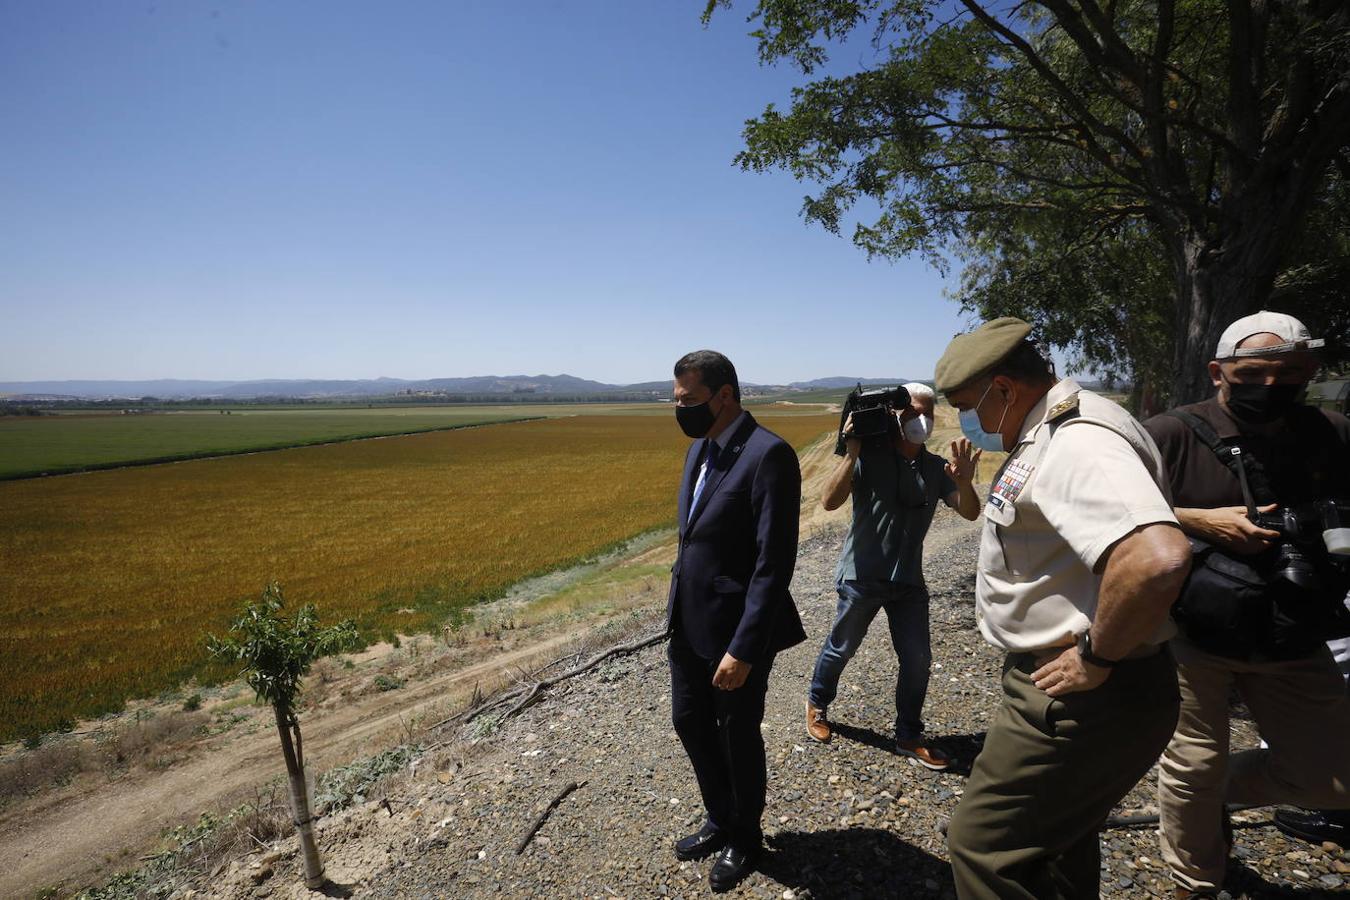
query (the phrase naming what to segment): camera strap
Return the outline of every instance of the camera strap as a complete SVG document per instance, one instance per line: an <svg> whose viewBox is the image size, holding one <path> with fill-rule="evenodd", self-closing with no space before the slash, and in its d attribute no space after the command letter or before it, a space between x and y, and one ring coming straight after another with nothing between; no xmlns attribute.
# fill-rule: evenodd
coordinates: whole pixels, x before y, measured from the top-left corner
<svg viewBox="0 0 1350 900"><path fill-rule="evenodd" d="M1255 520L1258 514L1251 481L1255 482L1269 495L1269 487L1264 470L1259 461L1247 454L1236 444L1226 444L1208 422L1190 412L1174 409L1163 413L1178 419L1188 426L1192 431L1238 479L1249 518Z"/></svg>

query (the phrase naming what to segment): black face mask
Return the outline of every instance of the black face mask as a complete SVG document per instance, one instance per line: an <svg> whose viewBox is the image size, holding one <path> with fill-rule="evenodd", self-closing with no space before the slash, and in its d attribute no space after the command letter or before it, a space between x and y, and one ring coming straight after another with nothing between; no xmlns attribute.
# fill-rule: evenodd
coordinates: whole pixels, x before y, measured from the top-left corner
<svg viewBox="0 0 1350 900"><path fill-rule="evenodd" d="M697 405L689 406L675 406L675 412L678 424L682 430L688 437L697 439L705 437L718 417L712 411L710 406L711 398L709 400Z"/></svg>
<svg viewBox="0 0 1350 900"><path fill-rule="evenodd" d="M1283 417L1298 403L1298 395L1303 388L1303 384L1248 384L1231 382L1225 379L1229 389L1227 405L1234 416L1244 421L1256 424L1270 423Z"/></svg>

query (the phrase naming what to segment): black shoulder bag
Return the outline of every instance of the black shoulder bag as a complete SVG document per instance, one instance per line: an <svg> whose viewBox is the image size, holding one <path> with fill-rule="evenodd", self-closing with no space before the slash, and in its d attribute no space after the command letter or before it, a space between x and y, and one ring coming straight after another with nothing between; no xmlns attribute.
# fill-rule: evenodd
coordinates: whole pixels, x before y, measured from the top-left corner
<svg viewBox="0 0 1350 900"><path fill-rule="evenodd" d="M1278 577L1279 549L1253 556L1233 554L1192 536L1193 568L1173 609L1173 616L1188 639L1207 652L1236 659L1266 658L1277 659L1303 656L1328 639L1350 635L1350 612L1344 604L1346 583L1332 572L1328 590L1314 592L1298 589ZM1166 413L1182 420L1239 480L1249 517L1255 520L1258 512L1251 482L1262 495L1274 499L1260 463L1235 445L1226 445L1210 425L1201 418L1179 409Z"/></svg>

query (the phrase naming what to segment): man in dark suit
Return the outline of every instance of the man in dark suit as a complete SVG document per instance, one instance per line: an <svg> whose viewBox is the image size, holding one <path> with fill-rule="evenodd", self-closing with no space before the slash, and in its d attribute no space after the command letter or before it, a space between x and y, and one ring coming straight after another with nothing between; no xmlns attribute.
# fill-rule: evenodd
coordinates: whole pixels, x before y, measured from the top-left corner
<svg viewBox="0 0 1350 900"><path fill-rule="evenodd" d="M761 730L768 678L776 653L806 638L788 589L796 561L801 482L797 455L787 443L760 425L740 405L740 391L734 367L725 355L701 350L683 357L674 367L676 415L683 432L695 440L687 453L678 505L679 545L668 601L673 724L692 762L707 815L703 828L675 843L679 859L696 859L721 851L709 875L713 891L727 891L753 871L762 849L761 817L765 806L766 764Z"/></svg>

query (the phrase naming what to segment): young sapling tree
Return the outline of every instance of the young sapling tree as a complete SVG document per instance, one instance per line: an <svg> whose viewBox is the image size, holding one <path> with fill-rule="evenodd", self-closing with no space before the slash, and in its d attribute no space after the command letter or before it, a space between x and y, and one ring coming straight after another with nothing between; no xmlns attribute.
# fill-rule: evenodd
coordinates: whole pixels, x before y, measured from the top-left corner
<svg viewBox="0 0 1350 900"><path fill-rule="evenodd" d="M285 604L281 586L274 582L267 585L258 601L246 604L225 638L208 634L207 647L215 657L243 664L242 674L259 699L268 703L273 709L288 776L291 807L299 839L307 888L318 889L325 883L323 867L314 836L305 775L301 730L295 708L303 677L318 658L352 647L358 639L354 624L347 620L325 628L320 626L314 605L304 605L289 619L284 612Z"/></svg>

